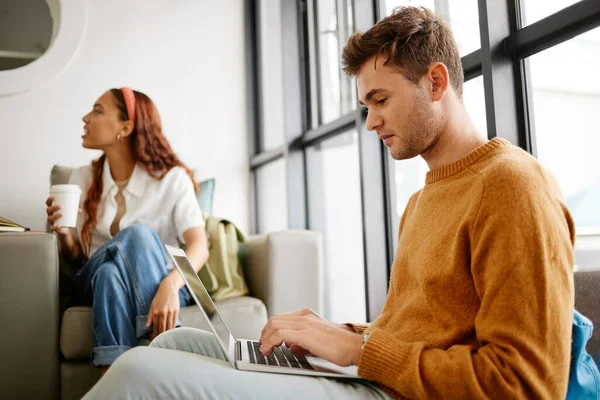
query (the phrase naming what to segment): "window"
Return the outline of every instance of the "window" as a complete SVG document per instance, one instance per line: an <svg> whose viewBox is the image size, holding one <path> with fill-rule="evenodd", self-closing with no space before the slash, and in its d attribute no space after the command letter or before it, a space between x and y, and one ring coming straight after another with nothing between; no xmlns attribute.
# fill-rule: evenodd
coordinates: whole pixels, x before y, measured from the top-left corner
<svg viewBox="0 0 600 400"><path fill-rule="evenodd" d="M287 229L288 225L287 195L286 188L286 167L284 157L260 167L256 171L258 211L258 233L265 233L283 230Z"/></svg>
<svg viewBox="0 0 600 400"><path fill-rule="evenodd" d="M435 11L451 26L461 58L469 67L468 75L471 79L463 84L463 102L471 120L482 136L489 136L488 124L498 127L495 133L530 152L551 170L561 186L577 226L575 262L580 270L600 269L600 158L595 154L600 146L596 117L600 104L600 86L593 73L600 62L600 21L595 14L560 12L560 21L547 17L575 4L579 11L591 9L595 0L387 0L367 1L339 0L297 0L287 3L282 22L279 2L261 14L276 34L291 24L299 24L297 37L274 38L264 31L259 49L275 54L275 49L291 68L299 68L301 74L281 74L281 60L274 60L260 76L269 78L269 83L261 83L256 114L268 109L275 117L283 115L282 96L290 94L301 101L285 110L289 120L264 121L276 126L273 143L287 158L280 170L273 172L278 178L259 178L263 191L256 190L259 214L281 216L263 218L261 223L271 226L289 215L289 224L322 232L324 240L325 317L338 322L372 320L376 317L389 277L389 264L396 250L399 222L411 195L424 186L428 165L421 157L395 162L381 143L356 134L364 130L364 117L357 109L355 82L347 78L340 68L341 53L348 38L356 29L365 30L400 6L421 6ZM260 162L279 156L278 150L251 157L251 169L267 176L267 168ZM512 24L495 24L493 15L479 20L479 5L512 22L520 18L516 33ZM293 119L297 125L290 133L302 137L282 141L283 123ZM481 47L481 33L490 40L491 46ZM263 89L275 80L279 83L271 92ZM262 145L252 147L264 153L264 144L270 142L263 137ZM276 209L276 201L286 201L288 207ZM266 9L268 0L254 0ZM259 57L265 65L270 59L261 53ZM288 196L283 192L284 179L288 186ZM486 109L485 95L490 99L490 109ZM268 204L259 204L264 197Z"/></svg>
<svg viewBox="0 0 600 400"><path fill-rule="evenodd" d="M260 99L262 103L262 126L260 150L271 150L284 144L284 119L283 62L282 41L281 10L279 1L260 0L260 50L261 94Z"/></svg>
<svg viewBox="0 0 600 400"><path fill-rule="evenodd" d="M479 17L477 0L446 0L440 4L445 3L449 10L449 22L456 40L460 55L463 56L481 48L479 25Z"/></svg>
<svg viewBox="0 0 600 400"><path fill-rule="evenodd" d="M53 23L47 2L43 0L22 0L5 2L0 5L0 70L10 70L24 66L38 59L49 47L53 32Z"/></svg>
<svg viewBox="0 0 600 400"><path fill-rule="evenodd" d="M550 49L528 58L530 70L532 90L533 118L538 159L550 169L561 187L567 204L575 220L578 235L586 237L577 240L576 255L576 262L582 270L591 267L600 268L597 261L578 259L578 254L588 253L590 246L595 246L596 256L600 253L600 158L598 154L600 143L597 126L597 117L600 106L600 82L589 78L587 71L594 71L600 62L600 29L596 29ZM595 236L595 244L589 242L590 236Z"/></svg>
<svg viewBox="0 0 600 400"><path fill-rule="evenodd" d="M390 15L395 7L408 5L415 6L421 6L435 11L443 17L445 21L450 24L461 56L471 53L481 47L480 40L478 7L477 0L386 0L386 15Z"/></svg>
<svg viewBox="0 0 600 400"><path fill-rule="evenodd" d="M538 21L567 7L578 2L580 0L520 0L522 13L523 26L529 25Z"/></svg>
<svg viewBox="0 0 600 400"><path fill-rule="evenodd" d="M486 137L488 137L486 117L483 76L478 77L463 83L463 102L472 121L480 133Z"/></svg>
<svg viewBox="0 0 600 400"><path fill-rule="evenodd" d="M357 132L353 130L324 140L307 149L309 220L310 229L322 232L324 238L325 266L325 299L324 303L325 317L336 322L354 321L359 322L366 320L366 316L362 216L362 203L361 199L358 142Z"/></svg>
<svg viewBox="0 0 600 400"><path fill-rule="evenodd" d="M390 15L394 8L401 6L412 6L423 7L427 8L431 10L435 10L435 0L385 0L386 8L386 15Z"/></svg>
<svg viewBox="0 0 600 400"><path fill-rule="evenodd" d="M317 32L318 64L319 120L319 124L325 124L356 108L357 101L354 80L349 79L341 69L341 58L342 50L354 29L354 25L352 17L352 2L348 0L317 0L316 19L315 27Z"/></svg>
<svg viewBox="0 0 600 400"><path fill-rule="evenodd" d="M428 165L420 155L408 160L394 160L390 155L387 149L388 167L390 174L391 195L392 215L392 231L394 235L393 245L395 253L397 251L398 237L401 216L404 212L409 200L411 196L425 185L425 176L429 169Z"/></svg>

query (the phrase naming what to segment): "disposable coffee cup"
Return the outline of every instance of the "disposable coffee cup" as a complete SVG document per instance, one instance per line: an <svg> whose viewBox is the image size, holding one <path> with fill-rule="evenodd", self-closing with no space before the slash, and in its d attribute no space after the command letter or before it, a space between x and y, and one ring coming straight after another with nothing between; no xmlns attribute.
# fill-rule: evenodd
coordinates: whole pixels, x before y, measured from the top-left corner
<svg viewBox="0 0 600 400"><path fill-rule="evenodd" d="M62 208L58 212L62 214L62 215L54 224L60 227L76 227L78 214L79 204L81 194L81 190L78 185L68 184L62 184L58 185L53 185L50 190L50 196L54 197L53 205L58 205Z"/></svg>

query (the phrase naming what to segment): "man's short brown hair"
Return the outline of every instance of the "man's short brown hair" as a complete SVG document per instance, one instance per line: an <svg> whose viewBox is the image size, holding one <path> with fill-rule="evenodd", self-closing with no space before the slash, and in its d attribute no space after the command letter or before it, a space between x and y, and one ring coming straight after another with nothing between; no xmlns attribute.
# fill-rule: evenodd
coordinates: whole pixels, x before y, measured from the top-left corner
<svg viewBox="0 0 600 400"><path fill-rule="evenodd" d="M440 62L445 64L449 72L451 83L459 98L462 98L462 83L464 78L460 56L450 28L442 19L429 10L421 7L404 6L396 8L391 15L382 19L366 32L356 32L350 37L342 55L342 64L344 72L350 76L355 76L363 65L372 57L383 56L387 58L384 64L394 67L407 79L413 83L417 83L433 62Z"/></svg>

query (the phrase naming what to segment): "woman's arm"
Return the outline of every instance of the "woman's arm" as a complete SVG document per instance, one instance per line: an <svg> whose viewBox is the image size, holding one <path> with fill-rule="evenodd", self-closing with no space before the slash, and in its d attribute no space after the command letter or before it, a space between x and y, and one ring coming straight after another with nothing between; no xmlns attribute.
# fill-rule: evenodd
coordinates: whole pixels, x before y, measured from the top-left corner
<svg viewBox="0 0 600 400"><path fill-rule="evenodd" d="M175 327L180 308L179 291L185 284L181 276L175 267L161 282L151 305L148 317L147 327L152 326L153 330L152 337ZM206 262L208 258L208 246L206 234L203 227L193 227L184 232L184 240L186 244L186 254L195 270L199 271Z"/></svg>
<svg viewBox="0 0 600 400"><path fill-rule="evenodd" d="M177 193L177 200L173 210L173 217L175 224L175 230L179 236L183 236L186 247L186 254L193 268L198 272L208 259L208 244L204 226L204 220L191 181L183 169L179 168L174 171L176 179L172 184L173 193ZM159 334L164 331L175 327L180 308L179 291L185 284L177 269L173 269L161 282L150 307L147 326L153 325L154 334Z"/></svg>
<svg viewBox="0 0 600 400"><path fill-rule="evenodd" d="M187 230L183 234L186 247L185 253L188 258L195 271L198 272L206 262L209 254L208 249L208 243L206 233L204 227L195 227ZM162 284L164 283L172 286L178 290L185 285L183 280L177 269L173 269L163 280Z"/></svg>
<svg viewBox="0 0 600 400"><path fill-rule="evenodd" d="M83 251L81 245L74 237L74 236L70 229L67 234L57 233L60 239L61 247L61 253L63 257L73 265L81 265L83 258ZM68 229L67 227L62 229Z"/></svg>

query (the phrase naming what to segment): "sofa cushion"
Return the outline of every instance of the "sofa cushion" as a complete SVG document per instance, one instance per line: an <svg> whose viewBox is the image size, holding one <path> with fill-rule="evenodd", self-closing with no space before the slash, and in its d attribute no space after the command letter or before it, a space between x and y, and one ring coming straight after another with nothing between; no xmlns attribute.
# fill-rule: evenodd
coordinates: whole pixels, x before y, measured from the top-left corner
<svg viewBox="0 0 600 400"><path fill-rule="evenodd" d="M63 184L68 184L74 168L55 165L52 168L50 178L50 185Z"/></svg>
<svg viewBox="0 0 600 400"><path fill-rule="evenodd" d="M94 342L91 329L92 325L92 315L90 307L78 306L68 308L64 313L61 321L60 344L60 349L65 359L70 360L86 360L91 358L91 351L94 346Z"/></svg>
<svg viewBox="0 0 600 400"><path fill-rule="evenodd" d="M60 400L79 400L86 394L101 377L100 368L94 367L88 360L80 362L63 362L60 366Z"/></svg>
<svg viewBox="0 0 600 400"><path fill-rule="evenodd" d="M266 323L268 318L266 308L263 302L256 298L248 296L242 296L233 298L215 301L221 316L232 333L234 337L239 338L258 340L262 329ZM211 331L202 314L197 306L183 308L180 317L184 326L188 326Z"/></svg>
<svg viewBox="0 0 600 400"><path fill-rule="evenodd" d="M217 301L216 303L223 319L236 338L259 339L261 331L267 320L267 313L265 305L258 299L246 296ZM76 306L68 308L65 312L62 319L60 339L60 349L65 359L70 360L89 360L94 343L92 334L91 307ZM180 318L184 326L188 326L206 330L210 330L201 312L197 306L183 307L180 312Z"/></svg>

